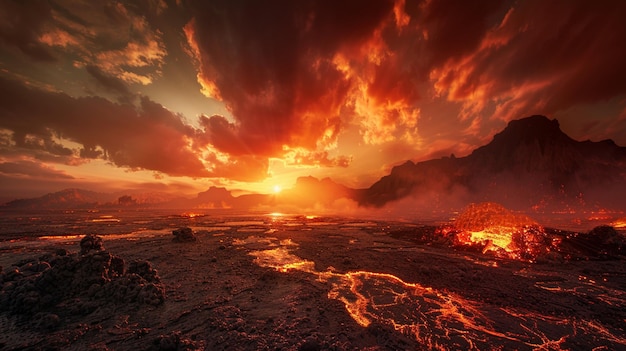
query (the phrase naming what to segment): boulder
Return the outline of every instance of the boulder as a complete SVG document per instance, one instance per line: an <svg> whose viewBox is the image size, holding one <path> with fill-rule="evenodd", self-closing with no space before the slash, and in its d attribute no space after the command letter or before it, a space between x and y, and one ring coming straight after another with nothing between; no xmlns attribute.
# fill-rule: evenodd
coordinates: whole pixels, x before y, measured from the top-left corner
<svg viewBox="0 0 626 351"><path fill-rule="evenodd" d="M99 307L113 303L132 303L154 305L163 304L165 297L165 290L158 273L148 261L134 261L127 265L124 259L114 255L105 250L100 237L93 235L87 235L80 242L81 254L71 254L64 250L45 254L39 258L21 262L0 273L0 313L5 311L11 314L29 316L37 328L44 330L55 329L67 315L89 314Z"/></svg>
<svg viewBox="0 0 626 351"><path fill-rule="evenodd" d="M86 236L82 238L80 242L81 254L83 255L91 251L99 251L104 250L103 241L101 237L96 235L86 235Z"/></svg>
<svg viewBox="0 0 626 351"><path fill-rule="evenodd" d="M196 236L194 234L192 229L188 227L182 227L176 230L173 230L174 239L172 240L175 242L194 242L198 240Z"/></svg>

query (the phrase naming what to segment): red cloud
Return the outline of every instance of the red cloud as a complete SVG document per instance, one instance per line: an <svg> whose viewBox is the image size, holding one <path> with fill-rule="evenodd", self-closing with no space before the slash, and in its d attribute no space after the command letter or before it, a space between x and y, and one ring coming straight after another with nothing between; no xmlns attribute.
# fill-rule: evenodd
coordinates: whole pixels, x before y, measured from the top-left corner
<svg viewBox="0 0 626 351"><path fill-rule="evenodd" d="M75 178L61 171L52 168L44 164L36 162L24 160L19 160L17 161L0 163L0 173L3 173L7 175L18 176L24 176L45 179L73 179Z"/></svg>
<svg viewBox="0 0 626 351"><path fill-rule="evenodd" d="M205 94L225 102L236 120L232 121L214 116L203 123L208 138L220 151L236 155L251 154L270 156L285 156L285 150L303 149L313 152L328 152L334 145L343 127L351 125L359 129L366 143L376 144L401 140L406 143L414 143L418 129L420 91L428 81L431 70L472 52L478 47L490 27L490 20L500 9L500 2L462 3L455 1L344 1L338 2L302 1L279 1L248 3L234 3L230 1L194 2L192 6L193 19L184 29L199 66L198 78Z"/></svg>
<svg viewBox="0 0 626 351"><path fill-rule="evenodd" d="M181 117L172 113L160 105L146 98L141 99L141 105L137 108L131 105L120 105L101 98L74 98L61 93L53 93L30 88L18 83L0 78L0 95L4 99L3 108L0 113L0 128L11 131L16 144L21 144L28 140L49 140L51 133L61 138L82 144L84 148L82 155L86 157L95 157L100 155L118 166L153 170L172 175L182 175L200 177L209 175L202 162L190 148L194 130L182 122Z"/></svg>
<svg viewBox="0 0 626 351"><path fill-rule="evenodd" d="M120 2L100 2L85 4L78 2L58 2L51 5L47 2L2 1L0 7L0 42L11 48L16 48L31 58L40 61L66 61L76 67L87 67L89 72L107 88L120 89L119 84L112 81L107 76L129 83L149 84L159 75L161 67L167 54L161 32L152 28L147 18L153 13L161 12L164 8L164 3L155 7L148 4L124 4Z"/></svg>
<svg viewBox="0 0 626 351"><path fill-rule="evenodd" d="M487 108L495 108L496 117L509 120L535 112L552 114L578 104L600 102L626 93L626 86L622 80L626 75L626 45L626 22L622 19L626 9L626 3L618 1L594 2L547 1L526 1L518 3L503 18L500 24L485 35L479 48L434 70L432 76L439 91L451 100L463 102L467 113L481 113Z"/></svg>
<svg viewBox="0 0 626 351"><path fill-rule="evenodd" d="M211 177L228 178L226 179L237 181L252 182L264 180L268 175L268 168L269 162L267 158L263 157L259 157L252 155L245 155L233 157L222 157L215 153L208 153L210 154L204 157L210 162L211 166L208 172Z"/></svg>
<svg viewBox="0 0 626 351"><path fill-rule="evenodd" d="M250 153L267 156L280 156L285 148L299 147L311 150L333 143L339 131L341 110L349 100L348 95L355 82L335 62L337 52L357 49L367 42L384 20L393 15L393 1L364 2L352 0L337 2L303 1L239 2L226 1L196 2L191 6L195 17L186 27L188 41L198 60L200 72L198 78L206 94L224 101L235 118L234 124L213 116L204 122L208 137L220 151L235 154Z"/></svg>
<svg viewBox="0 0 626 351"><path fill-rule="evenodd" d="M46 2L1 1L0 7L0 41L7 45L18 49L25 54L34 59L41 61L54 61L56 58L48 46L40 41L40 37L45 31L45 24L52 19L52 13L50 5Z"/></svg>

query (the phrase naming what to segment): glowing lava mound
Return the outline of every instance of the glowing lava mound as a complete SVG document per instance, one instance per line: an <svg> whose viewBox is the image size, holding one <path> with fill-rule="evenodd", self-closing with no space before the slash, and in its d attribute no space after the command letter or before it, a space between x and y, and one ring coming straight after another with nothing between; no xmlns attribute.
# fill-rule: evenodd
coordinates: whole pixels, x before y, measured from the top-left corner
<svg viewBox="0 0 626 351"><path fill-rule="evenodd" d="M454 223L455 239L455 245L474 247L481 249L483 253L490 253L500 257L533 261L539 256L547 254L553 244L544 229L528 216L514 213L499 204L487 202L486 203L470 204L459 216Z"/></svg>

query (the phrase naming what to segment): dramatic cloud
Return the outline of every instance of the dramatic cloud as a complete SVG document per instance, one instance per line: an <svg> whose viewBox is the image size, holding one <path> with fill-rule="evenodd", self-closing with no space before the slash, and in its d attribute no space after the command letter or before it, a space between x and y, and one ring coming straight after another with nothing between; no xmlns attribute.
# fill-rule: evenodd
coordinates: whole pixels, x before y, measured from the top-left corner
<svg viewBox="0 0 626 351"><path fill-rule="evenodd" d="M481 143L485 136L501 126L489 122L494 117L506 121L533 113L553 113L581 102L594 102L622 94L623 83L599 85L624 56L620 44L622 38L612 32L626 33L614 4L524 2L510 7L499 1L475 3L452 1L396 1L326 3L317 1L276 1L244 4L222 1L190 3L192 19L184 29L198 65L198 79L206 95L224 101L235 120L216 115L200 119L206 141L221 152L235 156L250 155L285 158L291 165L347 166L351 157L328 158L329 152L336 154L337 141L347 128L357 129L365 145L389 144L384 149L402 149L407 156L418 151L437 154L436 144L447 151L466 152L473 145L458 142L459 137L471 138L472 143ZM426 130L449 128L451 124L459 124L454 132L437 131L433 136L420 132L424 103L440 105L427 111ZM615 56L608 55L610 47L619 47ZM449 102L456 103L459 108L442 107ZM432 115L436 109L450 113Z"/></svg>
<svg viewBox="0 0 626 351"><path fill-rule="evenodd" d="M11 47L15 47L31 58L41 61L70 61L75 67L87 67L90 73L107 88L111 88L111 79L101 79L106 76L114 77L127 83L149 84L158 75L167 53L159 32L151 27L146 18L151 11L158 12L163 11L165 5L161 2L131 5L118 2L96 2L80 0L71 2L3 1L0 5L0 41Z"/></svg>
<svg viewBox="0 0 626 351"><path fill-rule="evenodd" d="M345 168L349 166L351 161L350 157L343 156L331 157L327 151L317 151L311 152L304 150L295 150L295 151L288 153L285 158L288 165L295 165L293 166L305 165L309 166L311 165L325 167L341 167Z"/></svg>
<svg viewBox="0 0 626 351"><path fill-rule="evenodd" d="M120 94L125 97L132 95L126 83L122 80L116 77L108 75L95 65L89 65L84 68L102 87L112 92Z"/></svg>
<svg viewBox="0 0 626 351"><path fill-rule="evenodd" d="M48 46L39 39L45 33L44 24L52 19L52 13L48 2L6 1L0 3L0 41L5 45L14 47L34 59L42 61L54 61L54 56Z"/></svg>
<svg viewBox="0 0 626 351"><path fill-rule="evenodd" d="M74 142L82 145L81 157L102 157L119 166L157 171L172 175L201 177L209 175L200 159L190 149L191 139L194 133L192 128L184 124L179 116L172 113L160 105L144 97L139 107L116 104L104 99L95 97L81 98L73 98L61 93L53 93L27 87L17 82L0 79L0 94L5 102L0 113L0 128L11 131L13 140L17 146L30 145L38 145L52 153L57 152L68 153L68 149L59 147L59 143L49 145L52 136Z"/></svg>
<svg viewBox="0 0 626 351"><path fill-rule="evenodd" d="M478 49L448 62L440 68L433 71L431 76L439 93L447 96L449 100L462 102L467 117L473 117L490 108L495 110L495 117L508 121L538 111L549 115L578 104L602 102L612 97L626 94L626 83L615 77L626 77L626 48L623 44L626 40L626 24L622 15L626 10L626 3L618 1L591 2L583 1L524 1L518 3L506 13L501 22L484 36Z"/></svg>
<svg viewBox="0 0 626 351"><path fill-rule="evenodd" d="M252 153L257 155L280 156L287 149L300 147L310 150L327 147L335 142L341 127L341 110L349 101L349 95L356 85L353 79L337 61L339 52L345 53L348 60L359 52L381 24L393 14L393 1L362 2L358 1L325 2L313 1L278 1L264 2L198 1L191 5L194 18L185 28L189 43L197 58L200 70L198 79L207 95L224 101L236 119L232 123L215 115L203 123L211 141L221 151L234 154Z"/></svg>
<svg viewBox="0 0 626 351"><path fill-rule="evenodd" d="M20 161L8 162L4 162L0 163L0 173L4 173L5 175L24 176L45 179L73 179L74 177L63 172L54 169L44 164L26 160L18 160Z"/></svg>
<svg viewBox="0 0 626 351"><path fill-rule="evenodd" d="M263 180L287 183L308 172L323 177L353 179L351 186L366 187L397 163L455 154L460 157L486 142L510 120L538 113L558 118L564 130L576 138L626 140L626 45L626 1L556 1L358 0L269 0L265 1L197 0L136 0L105 2L77 1L0 1L0 158L4 172L20 169L36 173L37 162L78 166L99 158L124 169L155 171L155 176L190 176L233 184ZM3 173L5 178L19 173Z"/></svg>
<svg viewBox="0 0 626 351"><path fill-rule="evenodd" d="M489 19L502 9L498 1L475 4L451 1L421 2L400 0L395 1L344 1L337 3L314 1L276 1L244 4L225 1L192 3L193 20L185 27L188 40L199 66L198 79L206 95L224 101L236 120L230 121L217 115L203 121L209 140L220 150L227 153L283 156L297 149L304 149L314 152L326 152L333 149L340 134L348 126L359 129L365 144L379 144L393 142L416 143L418 132L420 89L426 91L431 70L473 52L478 48L490 27Z"/></svg>

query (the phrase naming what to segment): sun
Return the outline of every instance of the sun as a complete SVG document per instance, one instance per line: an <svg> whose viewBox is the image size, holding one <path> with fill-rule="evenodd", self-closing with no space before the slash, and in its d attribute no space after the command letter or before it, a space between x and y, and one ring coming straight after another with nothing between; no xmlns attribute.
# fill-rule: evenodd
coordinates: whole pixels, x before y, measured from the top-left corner
<svg viewBox="0 0 626 351"><path fill-rule="evenodd" d="M276 193L280 193L282 191L282 187L279 185L274 185L273 188L273 192Z"/></svg>

